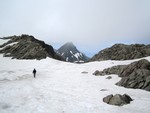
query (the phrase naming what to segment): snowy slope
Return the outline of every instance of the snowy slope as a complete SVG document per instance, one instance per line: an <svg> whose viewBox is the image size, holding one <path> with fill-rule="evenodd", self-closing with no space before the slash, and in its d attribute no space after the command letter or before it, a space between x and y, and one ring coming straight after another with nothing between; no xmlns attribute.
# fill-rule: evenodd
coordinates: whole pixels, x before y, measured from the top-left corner
<svg viewBox="0 0 150 113"><path fill-rule="evenodd" d="M1 45L9 41L11 39L0 39L0 45Z"/></svg>
<svg viewBox="0 0 150 113"><path fill-rule="evenodd" d="M17 60L9 58L4 58L0 54L0 113L118 113L150 113L150 92L142 90L136 89L129 89L121 87L114 85L121 79L117 75L113 75L111 80L106 79L107 76L98 77L91 74L96 70L102 70L105 68L120 64L128 64L134 61L133 60L125 61L110 61L94 62L83 64L74 64L63 62L48 58L40 61L34 60ZM116 93L122 94L126 93L130 95L134 100L130 104L120 107L110 105L103 103L102 98L110 94L118 94ZM32 72L33 68L37 68L37 77L33 78ZM83 71L89 72L86 74L82 74ZM102 89L107 89L107 91L99 91ZM150 61L150 57L145 58Z"/></svg>
<svg viewBox="0 0 150 113"><path fill-rule="evenodd" d="M106 76L100 77L93 76L92 73L97 69L101 70L105 68L113 65L124 64L128 64L132 61L121 62L117 61L110 61L96 62L84 64L74 64L66 63L58 61L48 58L44 60L39 61L33 60L34 61L28 60L12 60L9 58L3 58L1 54L0 59L1 66L0 64L0 113L114 113L118 112L123 113L149 113L150 109L149 107L150 105L150 93L146 91L142 90L128 89L114 85L117 81L121 80L116 75L112 75L112 79L107 81ZM125 93L129 94L134 100L131 104L123 106L124 107L119 107L108 105L102 102L103 97L110 94L115 94L117 93L123 94ZM33 78L32 71L33 68L36 68L38 72L36 80ZM82 74L82 72L87 70L88 74ZM107 91L99 91L102 89L107 89ZM148 59L150 60L150 56Z"/></svg>

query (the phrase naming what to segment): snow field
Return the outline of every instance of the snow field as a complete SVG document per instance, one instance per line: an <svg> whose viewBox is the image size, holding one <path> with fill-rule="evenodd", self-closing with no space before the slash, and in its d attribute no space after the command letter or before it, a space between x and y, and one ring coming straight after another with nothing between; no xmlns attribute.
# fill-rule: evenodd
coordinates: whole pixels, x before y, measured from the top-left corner
<svg viewBox="0 0 150 113"><path fill-rule="evenodd" d="M136 89L129 89L122 87L116 86L115 83L121 79L116 75L109 75L113 77L110 80L106 79L108 75L106 76L95 76L91 74L97 70L102 70L109 67L116 65L122 65L129 64L140 59L124 61L110 61L94 62L82 64L75 64L63 62L48 58L40 61L36 60L19 60L8 58L4 58L3 55L0 55L0 113L118 113L150 113L150 92L142 90ZM106 96L112 94L123 94L125 93L131 96L135 100L130 103L132 104L125 105L121 107L109 105L103 102L102 99ZM36 78L33 78L32 70L36 67L37 73ZM145 58L150 61L150 57ZM89 73L81 73L85 71ZM2 43L0 39L0 44Z"/></svg>

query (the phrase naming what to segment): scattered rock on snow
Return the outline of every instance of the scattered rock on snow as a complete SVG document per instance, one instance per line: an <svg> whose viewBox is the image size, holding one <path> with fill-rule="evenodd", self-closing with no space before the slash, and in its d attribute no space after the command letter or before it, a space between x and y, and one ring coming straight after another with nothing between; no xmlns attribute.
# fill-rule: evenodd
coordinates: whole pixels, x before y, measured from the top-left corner
<svg viewBox="0 0 150 113"><path fill-rule="evenodd" d="M105 79L113 79L111 78L113 77L109 76Z"/></svg>
<svg viewBox="0 0 150 113"><path fill-rule="evenodd" d="M113 94L109 95L108 96L103 98L103 102L107 103L108 105L110 101L110 99L114 96L112 95Z"/></svg>
<svg viewBox="0 0 150 113"><path fill-rule="evenodd" d="M93 74L93 75L98 76L104 76L106 74L103 74L103 72L96 70Z"/></svg>
<svg viewBox="0 0 150 113"><path fill-rule="evenodd" d="M112 94L110 95L109 95L103 98L103 102L104 102L111 105L122 106L126 104L128 104L132 101L133 101L131 97L130 96L126 94L123 95L117 94L113 96Z"/></svg>
<svg viewBox="0 0 150 113"><path fill-rule="evenodd" d="M82 74L88 74L88 72L84 71L83 70Z"/></svg>
<svg viewBox="0 0 150 113"><path fill-rule="evenodd" d="M107 89L102 89L99 91L107 91Z"/></svg>
<svg viewBox="0 0 150 113"><path fill-rule="evenodd" d="M97 70L92 74L96 76L99 75L100 75L100 71Z"/></svg>

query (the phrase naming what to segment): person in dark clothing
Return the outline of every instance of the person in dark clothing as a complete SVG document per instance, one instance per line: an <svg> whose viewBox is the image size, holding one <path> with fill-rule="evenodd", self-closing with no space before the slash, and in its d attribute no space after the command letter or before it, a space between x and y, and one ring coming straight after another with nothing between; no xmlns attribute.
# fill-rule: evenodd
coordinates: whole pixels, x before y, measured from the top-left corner
<svg viewBox="0 0 150 113"><path fill-rule="evenodd" d="M36 76L36 72L35 67L33 71L34 79Z"/></svg>

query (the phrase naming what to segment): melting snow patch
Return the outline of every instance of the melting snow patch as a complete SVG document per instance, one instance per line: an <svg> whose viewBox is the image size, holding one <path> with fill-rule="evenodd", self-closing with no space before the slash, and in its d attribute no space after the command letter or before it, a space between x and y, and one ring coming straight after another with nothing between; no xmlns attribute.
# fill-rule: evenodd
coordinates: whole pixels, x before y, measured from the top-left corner
<svg viewBox="0 0 150 113"><path fill-rule="evenodd" d="M1 45L9 41L11 39L0 39L0 45Z"/></svg>
<svg viewBox="0 0 150 113"><path fill-rule="evenodd" d="M14 42L9 44L6 46L11 46L18 43L19 42Z"/></svg>
<svg viewBox="0 0 150 113"><path fill-rule="evenodd" d="M0 49L1 50L7 47L7 46L11 46L18 43L19 42L14 42L9 44L8 44L5 46L1 48Z"/></svg>
<svg viewBox="0 0 150 113"><path fill-rule="evenodd" d="M67 61L70 59L67 57L66 60Z"/></svg>
<svg viewBox="0 0 150 113"><path fill-rule="evenodd" d="M79 53L76 53L74 56L75 56L78 60L80 56Z"/></svg>

